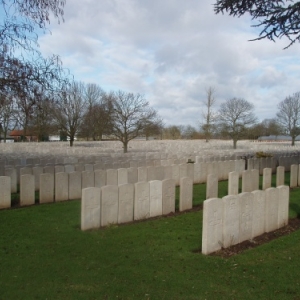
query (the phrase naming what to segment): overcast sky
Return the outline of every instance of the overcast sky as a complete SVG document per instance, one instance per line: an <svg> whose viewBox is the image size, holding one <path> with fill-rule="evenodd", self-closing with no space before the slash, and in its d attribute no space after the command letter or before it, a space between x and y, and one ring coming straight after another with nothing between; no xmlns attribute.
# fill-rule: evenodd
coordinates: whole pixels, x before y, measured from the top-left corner
<svg viewBox="0 0 300 300"><path fill-rule="evenodd" d="M206 98L206 88L214 87L217 104L234 97L243 98L254 104L256 114L259 120L276 117L277 104L287 96L299 91L300 66L299 61L300 45L296 44L288 49L282 49L289 44L287 40L280 40L275 43L267 40L248 42L257 36L258 30L250 27L253 23L249 17L236 18L214 14L213 8L214 0L100 0L68 0L65 9L65 22L58 25L53 20L50 26L51 34L43 35L39 41L42 52L46 55L53 53L60 55L64 65L75 76L75 80L98 84L107 92L120 89L129 92L142 93L149 102L159 113L166 125L188 125L197 126L201 121L202 103Z"/></svg>

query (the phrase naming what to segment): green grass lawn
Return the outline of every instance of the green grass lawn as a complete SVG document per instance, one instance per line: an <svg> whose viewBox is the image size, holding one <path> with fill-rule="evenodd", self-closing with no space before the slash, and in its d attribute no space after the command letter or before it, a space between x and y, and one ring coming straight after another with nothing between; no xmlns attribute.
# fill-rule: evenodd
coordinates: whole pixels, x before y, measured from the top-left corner
<svg viewBox="0 0 300 300"><path fill-rule="evenodd" d="M214 256L206 256L192 251L201 247L202 223L202 210L196 212L184 213L175 217L164 217L133 224L114 226L99 230L84 232L80 231L80 201L69 201L0 211L0 299L217 299L300 299L300 230L296 232L227 259ZM300 189L293 189L291 192L290 217L300 216ZM200 205L205 197L205 185L194 185L194 205ZM227 182L220 182L219 189L219 197L227 194Z"/></svg>

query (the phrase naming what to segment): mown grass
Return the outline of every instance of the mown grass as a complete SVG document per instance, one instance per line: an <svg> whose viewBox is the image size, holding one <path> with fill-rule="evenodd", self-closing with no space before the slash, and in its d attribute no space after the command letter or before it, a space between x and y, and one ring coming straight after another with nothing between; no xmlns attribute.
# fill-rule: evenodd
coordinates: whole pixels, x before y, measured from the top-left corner
<svg viewBox="0 0 300 300"><path fill-rule="evenodd" d="M202 211L184 213L175 217L164 217L147 221L119 226L112 226L99 230L84 232L80 231L80 201L70 201L60 203L39 205L23 208L0 211L0 299L299 299L300 291L300 232L298 231L228 259L212 256L205 256L192 251L201 247ZM293 189L291 195L290 216L295 217L300 214L300 189ZM194 190L194 205L201 204L205 197L205 185L195 185ZM227 193L227 182L221 182L219 188L219 197Z"/></svg>

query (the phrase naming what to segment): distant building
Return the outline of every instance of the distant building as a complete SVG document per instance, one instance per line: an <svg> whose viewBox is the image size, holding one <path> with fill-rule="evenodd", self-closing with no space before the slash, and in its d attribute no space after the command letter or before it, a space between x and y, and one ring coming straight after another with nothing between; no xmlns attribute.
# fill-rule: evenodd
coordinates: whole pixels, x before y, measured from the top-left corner
<svg viewBox="0 0 300 300"><path fill-rule="evenodd" d="M274 136L276 135L271 135L269 136L262 136L258 138L258 141L268 141L285 142L292 141L292 138L289 136L284 135L280 135ZM296 141L300 141L300 135L296 137Z"/></svg>
<svg viewBox="0 0 300 300"><path fill-rule="evenodd" d="M14 139L15 142L26 141L33 142L38 140L37 136L32 134L33 133L27 132L25 136L24 131L25 130L12 130L9 135L9 137Z"/></svg>

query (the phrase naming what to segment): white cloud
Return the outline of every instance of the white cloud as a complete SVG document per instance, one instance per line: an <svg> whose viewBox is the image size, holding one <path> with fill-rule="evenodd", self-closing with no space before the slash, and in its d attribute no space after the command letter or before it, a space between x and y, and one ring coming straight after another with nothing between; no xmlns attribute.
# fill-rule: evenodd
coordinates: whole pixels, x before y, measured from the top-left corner
<svg viewBox="0 0 300 300"><path fill-rule="evenodd" d="M298 55L299 51L299 43L286 50L281 50L287 45L287 41L279 40L276 44L266 40L251 42L247 41L257 36L258 30L250 27L252 23L249 17L235 18L224 15L215 15L211 0L188 0L184 1L174 0L159 1L133 0L108 0L100 1L94 0L84 1L74 0L66 3L65 12L65 22L59 25L51 24L52 35L44 35L40 41L42 51L46 54L53 53L60 54L64 63L74 75L76 80L99 83L106 91L122 89L127 91L143 93L164 119L166 124L187 124L196 125L199 121L202 109L201 102L205 97L205 89L210 86L215 87L218 103L233 97L240 97L254 103L258 119L275 117L277 104L287 96L297 91L300 72Z"/></svg>

